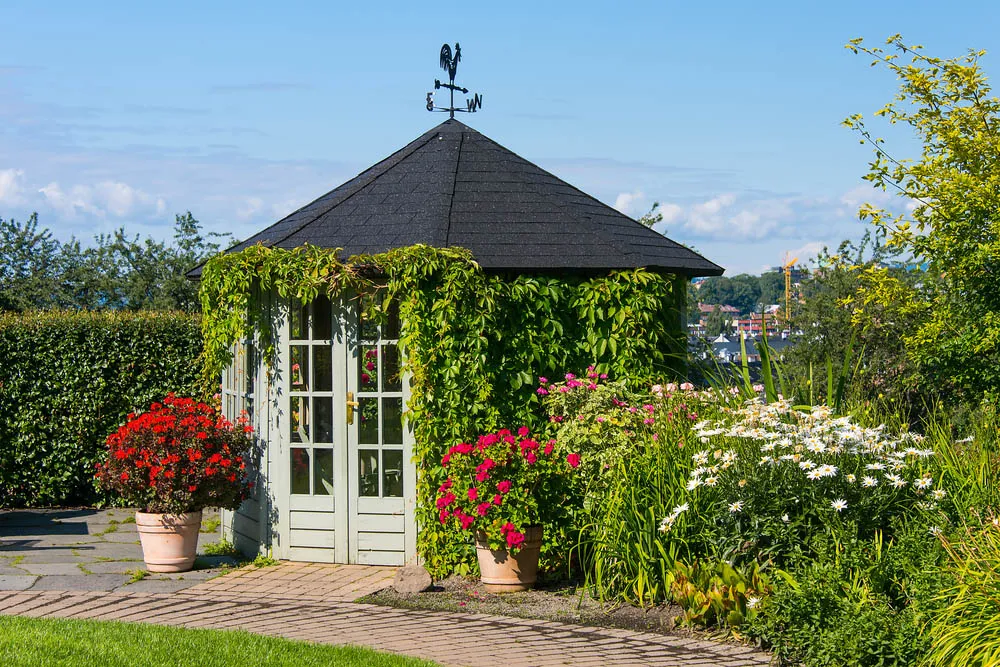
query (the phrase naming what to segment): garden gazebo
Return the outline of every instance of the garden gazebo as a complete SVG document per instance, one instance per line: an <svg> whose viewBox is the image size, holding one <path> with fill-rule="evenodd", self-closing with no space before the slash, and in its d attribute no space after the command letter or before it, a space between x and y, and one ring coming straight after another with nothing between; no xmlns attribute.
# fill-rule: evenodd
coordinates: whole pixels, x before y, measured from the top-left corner
<svg viewBox="0 0 1000 667"><path fill-rule="evenodd" d="M224 518L224 536L248 552L271 548L276 557L312 561L402 564L416 552L420 450L411 424L403 425L404 406L411 405L411 371L400 349L401 323L396 310L377 323L360 320L355 299L322 296L305 305L273 294L262 302L272 325L274 358L269 368L241 344L223 379L223 408L231 416L246 407L263 444L257 497ZM591 197L453 118L440 124L384 160L228 251L235 254L258 245L277 249L340 248L343 257L370 256L412 246L467 249L483 274L510 281L522 276L567 277L580 281L641 269L661 277L668 289L669 322L659 322L682 341L686 281L693 276L721 275L723 268ZM575 316L568 302L557 310L570 328ZM622 335L621 346L644 332L641 325ZM611 339L610 349L601 352L610 356L619 346Z"/></svg>

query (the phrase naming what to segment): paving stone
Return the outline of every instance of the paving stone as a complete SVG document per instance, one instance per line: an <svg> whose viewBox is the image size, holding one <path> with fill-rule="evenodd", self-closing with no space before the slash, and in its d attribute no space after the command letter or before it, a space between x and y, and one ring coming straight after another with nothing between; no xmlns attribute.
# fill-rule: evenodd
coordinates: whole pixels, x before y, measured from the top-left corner
<svg viewBox="0 0 1000 667"><path fill-rule="evenodd" d="M140 545L109 543L102 542L102 543L83 545L76 549L77 554L85 558L92 559L103 559L108 558L116 560L133 559L142 559L142 550Z"/></svg>
<svg viewBox="0 0 1000 667"><path fill-rule="evenodd" d="M20 575L0 575L0 591L15 591L26 590L32 587L32 586L39 577L35 576L22 574Z"/></svg>
<svg viewBox="0 0 1000 667"><path fill-rule="evenodd" d="M107 543L120 543L139 544L138 532L134 531L122 531L106 534L100 537Z"/></svg>
<svg viewBox="0 0 1000 667"><path fill-rule="evenodd" d="M87 563L83 566L88 570L96 574L121 574L138 569L145 569L145 564L140 561L100 561Z"/></svg>
<svg viewBox="0 0 1000 667"><path fill-rule="evenodd" d="M191 580L161 579L146 578L136 582L125 584L114 589L115 592L122 593L170 593L188 588L198 582Z"/></svg>
<svg viewBox="0 0 1000 667"><path fill-rule="evenodd" d="M31 574L47 576L52 575L68 575L72 576L84 573L74 562L48 563L44 564L30 563L26 562L19 563L18 567Z"/></svg>
<svg viewBox="0 0 1000 667"><path fill-rule="evenodd" d="M129 580L130 576L114 574L100 574L86 575L81 573L77 575L57 575L40 577L36 583L32 586L31 590L85 591L90 590L110 591L122 585Z"/></svg>
<svg viewBox="0 0 1000 667"><path fill-rule="evenodd" d="M88 558L75 554L71 548L41 548L36 550L32 550L18 554L22 557L20 562L24 564L78 563L87 562Z"/></svg>
<svg viewBox="0 0 1000 667"><path fill-rule="evenodd" d="M19 568L11 565L7 565L5 561L0 560L0 576L16 576L28 574L25 570Z"/></svg>
<svg viewBox="0 0 1000 667"><path fill-rule="evenodd" d="M86 545L101 542L101 538L97 536L85 534L67 534L63 535L57 534L48 534L37 538L32 546L37 547L70 546Z"/></svg>

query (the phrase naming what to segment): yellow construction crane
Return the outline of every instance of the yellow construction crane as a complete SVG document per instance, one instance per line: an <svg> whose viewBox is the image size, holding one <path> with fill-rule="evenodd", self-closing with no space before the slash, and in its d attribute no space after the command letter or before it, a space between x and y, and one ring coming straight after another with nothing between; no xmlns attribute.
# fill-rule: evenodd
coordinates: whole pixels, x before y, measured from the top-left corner
<svg viewBox="0 0 1000 667"><path fill-rule="evenodd" d="M792 270L799 257L788 259L788 252L785 256L785 261L782 266L785 280L785 310L784 317L786 326L790 331L791 311L791 304Z"/></svg>

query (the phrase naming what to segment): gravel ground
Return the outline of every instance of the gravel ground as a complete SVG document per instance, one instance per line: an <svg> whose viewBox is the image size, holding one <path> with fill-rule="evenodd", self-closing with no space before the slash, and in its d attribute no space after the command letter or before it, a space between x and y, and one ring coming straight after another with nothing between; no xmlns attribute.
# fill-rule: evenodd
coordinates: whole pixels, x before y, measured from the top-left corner
<svg viewBox="0 0 1000 667"><path fill-rule="evenodd" d="M675 620L682 610L673 604L644 609L628 606L607 608L581 592L578 586L564 582L540 583L537 588L523 593L491 594L476 580L453 576L435 584L431 591L410 595L399 594L391 587L360 599L364 602L402 608L442 610L549 620L595 626L657 632L676 635L705 637L705 634L676 626Z"/></svg>

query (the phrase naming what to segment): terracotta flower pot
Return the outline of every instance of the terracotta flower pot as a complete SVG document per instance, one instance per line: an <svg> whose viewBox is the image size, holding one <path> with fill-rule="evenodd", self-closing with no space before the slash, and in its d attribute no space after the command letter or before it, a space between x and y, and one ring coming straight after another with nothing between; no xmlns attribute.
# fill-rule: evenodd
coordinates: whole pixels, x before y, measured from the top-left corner
<svg viewBox="0 0 1000 667"><path fill-rule="evenodd" d="M490 549L484 535L478 534L476 538L477 555L481 573L481 580L488 592L495 593L517 592L528 590L534 586L537 578L537 569L542 538L542 526L531 526L525 529L525 542L512 556L506 549L494 550Z"/></svg>
<svg viewBox="0 0 1000 667"><path fill-rule="evenodd" d="M168 573L189 571L194 564L202 515L202 510L179 514L167 514L136 512L136 523L143 551L144 560L148 571Z"/></svg>

